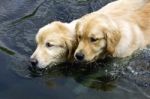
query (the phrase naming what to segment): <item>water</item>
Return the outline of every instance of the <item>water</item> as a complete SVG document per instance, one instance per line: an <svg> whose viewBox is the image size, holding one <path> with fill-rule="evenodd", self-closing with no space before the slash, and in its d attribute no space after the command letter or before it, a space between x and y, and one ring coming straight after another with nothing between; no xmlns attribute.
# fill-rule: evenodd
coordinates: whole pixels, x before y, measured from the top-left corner
<svg viewBox="0 0 150 99"><path fill-rule="evenodd" d="M54 67L49 70L45 71L41 74L33 71L31 72L28 67L30 65L28 62L30 56L34 51L36 46L34 40L34 38L39 28L55 20L57 20L69 22L74 19L78 18L85 14L96 10L100 8L113 0L35 0L1 0L0 5L0 69L0 99L111 99L149 99L150 97L150 51L148 48L144 50L140 51L136 53L132 56L124 59L116 59L108 58L103 61L88 65L70 64L62 64L59 66Z"/></svg>

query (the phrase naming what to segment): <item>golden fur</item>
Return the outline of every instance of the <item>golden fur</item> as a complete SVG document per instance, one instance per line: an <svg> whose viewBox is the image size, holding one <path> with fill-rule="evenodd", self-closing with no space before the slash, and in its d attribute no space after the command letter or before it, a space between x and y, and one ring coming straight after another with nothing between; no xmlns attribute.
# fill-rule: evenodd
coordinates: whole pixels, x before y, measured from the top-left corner
<svg viewBox="0 0 150 99"><path fill-rule="evenodd" d="M106 55L111 55L114 57L125 57L131 55L134 51L138 49L143 48L147 45L150 44L150 0L119 0L111 3L99 10L90 14L83 16L77 24L76 27L76 31L78 39L79 44L76 50L74 55L77 60L79 59L76 57L77 53L81 53L84 55L84 59L81 61L90 61L88 62L94 61L99 58L101 58Z"/></svg>
<svg viewBox="0 0 150 99"><path fill-rule="evenodd" d="M35 51L31 57L31 59L37 60L38 63L36 67L41 68L45 68L45 67L54 65L58 64L67 60L71 60L73 54L76 46L75 30L74 30L76 22L77 21L74 21L70 23L64 23L56 21L57 22L53 22L45 26L40 29L39 30L37 35L36 36L37 47Z"/></svg>

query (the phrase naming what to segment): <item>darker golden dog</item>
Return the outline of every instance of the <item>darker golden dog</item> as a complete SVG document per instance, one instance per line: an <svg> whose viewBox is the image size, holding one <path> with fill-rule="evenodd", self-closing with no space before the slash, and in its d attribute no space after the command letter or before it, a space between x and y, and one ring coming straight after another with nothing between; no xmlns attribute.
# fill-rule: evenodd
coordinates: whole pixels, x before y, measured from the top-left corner
<svg viewBox="0 0 150 99"><path fill-rule="evenodd" d="M150 1L148 0L118 0L107 5L101 9L97 11L90 14L86 15L80 19L76 26L76 31L78 39L79 44L77 49L76 50L74 55L76 60L81 61L86 61L91 62L96 60L97 59L102 58L106 55L110 55L114 57L125 57L131 55L135 50L140 49L146 47L146 45L150 44Z"/></svg>

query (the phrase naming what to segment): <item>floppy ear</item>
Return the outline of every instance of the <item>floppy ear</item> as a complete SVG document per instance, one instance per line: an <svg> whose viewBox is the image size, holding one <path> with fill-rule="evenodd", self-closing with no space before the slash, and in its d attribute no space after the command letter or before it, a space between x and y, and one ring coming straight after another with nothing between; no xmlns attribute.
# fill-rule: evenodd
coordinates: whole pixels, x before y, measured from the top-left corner
<svg viewBox="0 0 150 99"><path fill-rule="evenodd" d="M107 22L107 26L105 26L104 31L104 33L107 35L105 35L107 42L107 48L106 46L107 52L108 54L113 55L113 54L115 51L116 46L117 46L121 38L121 34L119 29L115 23L111 20L109 18L109 22Z"/></svg>
<svg viewBox="0 0 150 99"><path fill-rule="evenodd" d="M115 51L115 49L120 40L120 38L121 36L119 31L111 31L106 33L107 45L107 52L112 55Z"/></svg>
<svg viewBox="0 0 150 99"><path fill-rule="evenodd" d="M104 32L107 44L106 48L106 52L111 55L113 55L113 54L115 51L115 49L119 42L121 37L121 34L119 29L116 23L111 17L101 14L100 16L101 20L101 27L103 28L103 32Z"/></svg>
<svg viewBox="0 0 150 99"><path fill-rule="evenodd" d="M120 40L121 36L120 30L119 29L115 21L114 19L113 21L113 18L103 14L99 14L97 20L97 21L100 25L100 30L101 28L105 36L106 40L106 51L109 55L113 55L114 52L116 47Z"/></svg>
<svg viewBox="0 0 150 99"><path fill-rule="evenodd" d="M65 41L67 49L67 60L73 60L73 56L76 48L77 46L77 42L76 41L78 40L74 39L75 40L70 39L66 39L66 43Z"/></svg>
<svg viewBox="0 0 150 99"><path fill-rule="evenodd" d="M67 60L69 60L69 61L74 59L74 57L73 56L75 51L77 47L77 43L76 30L76 25L78 21L79 20L73 20L75 21L70 22L72 23L66 24L69 28L70 29L70 33L66 33L68 34L64 37L65 39L65 44L67 48Z"/></svg>

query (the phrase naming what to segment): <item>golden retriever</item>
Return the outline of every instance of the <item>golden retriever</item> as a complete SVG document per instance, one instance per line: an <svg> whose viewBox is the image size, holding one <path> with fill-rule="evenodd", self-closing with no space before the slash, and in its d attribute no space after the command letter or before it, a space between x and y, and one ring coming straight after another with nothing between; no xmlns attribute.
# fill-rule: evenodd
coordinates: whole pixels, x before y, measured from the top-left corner
<svg viewBox="0 0 150 99"><path fill-rule="evenodd" d="M72 60L70 59L74 56L71 57L71 55L73 55L76 45L75 29L75 25L77 21L78 20L76 20L69 23L65 23L56 21L49 24L45 26L40 29L39 30L37 35L36 36L37 47L35 51L31 57L30 60L33 67L36 68L40 69L45 68L48 66L50 67L50 66L58 64L67 60Z"/></svg>
<svg viewBox="0 0 150 99"><path fill-rule="evenodd" d="M76 29L77 37L79 44L75 52L74 56L76 60L81 61L92 62L98 59L105 57L106 55L110 55L114 57L125 57L131 55L135 50L140 49L146 47L146 45L150 44L150 0L119 0L111 3L110 3L101 9L97 11L90 14L84 16L78 21L76 25Z"/></svg>

